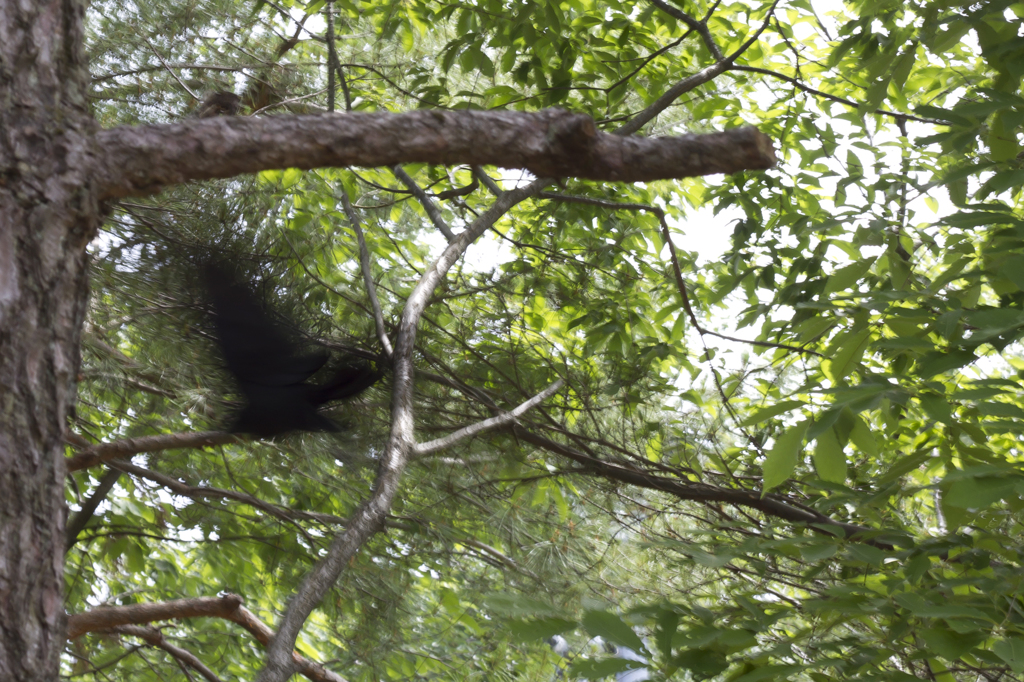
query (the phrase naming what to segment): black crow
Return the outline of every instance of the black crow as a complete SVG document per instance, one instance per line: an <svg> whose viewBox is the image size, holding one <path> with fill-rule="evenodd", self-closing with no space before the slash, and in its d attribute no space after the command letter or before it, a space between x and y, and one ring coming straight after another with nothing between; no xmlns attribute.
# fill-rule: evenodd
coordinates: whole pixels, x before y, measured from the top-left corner
<svg viewBox="0 0 1024 682"><path fill-rule="evenodd" d="M331 365L336 367L323 383L309 383L309 379L328 363L329 355L325 351L309 352L302 349L283 324L276 322L248 287L220 265L204 266L206 286L212 306L216 333L226 367L235 379L246 403L228 429L234 433L247 433L262 437L272 437L292 430L338 432L338 426L317 411L327 402L355 396L374 384L382 376L367 363L350 357L341 358Z"/></svg>

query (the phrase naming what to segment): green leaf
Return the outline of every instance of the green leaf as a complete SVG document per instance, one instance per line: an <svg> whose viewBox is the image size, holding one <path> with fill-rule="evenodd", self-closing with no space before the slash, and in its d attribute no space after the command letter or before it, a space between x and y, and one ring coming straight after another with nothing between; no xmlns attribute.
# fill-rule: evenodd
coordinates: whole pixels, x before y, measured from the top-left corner
<svg viewBox="0 0 1024 682"><path fill-rule="evenodd" d="M907 47L898 59L893 68L893 74L891 83L897 91L902 91L916 59L917 43L912 41Z"/></svg>
<svg viewBox="0 0 1024 682"><path fill-rule="evenodd" d="M918 631L920 635L930 650L948 661L955 661L972 649L984 640L986 635L982 632L978 632L971 635L956 632L949 629L939 628L929 628Z"/></svg>
<svg viewBox="0 0 1024 682"><path fill-rule="evenodd" d="M586 610L581 623L588 633L593 636L599 636L610 642L627 647L643 655L648 655L641 639L620 617L610 612L601 610Z"/></svg>
<svg viewBox="0 0 1024 682"><path fill-rule="evenodd" d="M767 454L763 469L763 480L762 484L763 492L771 490L784 482L792 475L801 454L804 435L810 423L805 420L791 427L777 438L772 450Z"/></svg>
<svg viewBox="0 0 1024 682"><path fill-rule="evenodd" d="M634 661L616 658L607 658L598 660L577 659L569 668L569 678L576 678L599 679L609 677L618 673L636 668L639 664Z"/></svg>
<svg viewBox="0 0 1024 682"><path fill-rule="evenodd" d="M945 109L928 105L920 105L915 108L915 113L920 116L939 119L962 126L967 127L971 126L975 124L971 119L963 117Z"/></svg>
<svg viewBox="0 0 1024 682"><path fill-rule="evenodd" d="M752 671L735 678L732 682L759 682L763 680L770 680L774 681L790 679L790 676L804 669L804 666L794 665L773 664L771 665L763 665Z"/></svg>
<svg viewBox="0 0 1024 682"><path fill-rule="evenodd" d="M797 400L789 400L777 403L759 410L739 423L738 426L745 427L760 423L778 415L788 412L807 403L803 401Z"/></svg>
<svg viewBox="0 0 1024 682"><path fill-rule="evenodd" d="M868 346L872 335L872 330L868 328L850 336L837 351L833 357L824 361L821 366L827 377L834 382L839 382L856 367Z"/></svg>
<svg viewBox="0 0 1024 682"><path fill-rule="evenodd" d="M824 289L822 293L829 294L849 289L864 276L874 262L876 258L870 258L850 264L839 269L829 276Z"/></svg>
<svg viewBox="0 0 1024 682"><path fill-rule="evenodd" d="M944 504L964 509L984 509L999 500L1014 493L1014 487L1017 482L1017 478L971 477L962 477L952 481L943 497Z"/></svg>
<svg viewBox="0 0 1024 682"><path fill-rule="evenodd" d="M879 454L878 444L869 426L860 417L855 415L852 429L849 436L850 440L864 453L876 458Z"/></svg>
<svg viewBox="0 0 1024 682"><path fill-rule="evenodd" d="M578 624L574 621L558 618L550 617L530 620L513 620L506 623L511 633L522 642L544 639L575 629Z"/></svg>
<svg viewBox="0 0 1024 682"><path fill-rule="evenodd" d="M293 186L301 180L303 173L302 169L294 168L289 168L284 171L281 182L283 188L287 189Z"/></svg>
<svg viewBox="0 0 1024 682"><path fill-rule="evenodd" d="M845 453L833 429L829 428L818 436L813 456L814 465L819 477L826 481L843 484L847 476L847 463Z"/></svg>
<svg viewBox="0 0 1024 682"><path fill-rule="evenodd" d="M659 652L665 660L671 658L673 639L679 624L680 616L673 608L663 608L658 615L656 623L657 625L655 632L655 642Z"/></svg>
<svg viewBox="0 0 1024 682"><path fill-rule="evenodd" d="M927 415L935 421L947 424L952 424L951 408L949 403L944 396L932 393L923 393L917 397Z"/></svg>
<svg viewBox="0 0 1024 682"><path fill-rule="evenodd" d="M702 648L684 650L672 660L674 665L692 671L698 679L707 679L715 676L728 668L728 662L723 654L713 650Z"/></svg>
<svg viewBox="0 0 1024 682"><path fill-rule="evenodd" d="M962 367L974 361L976 358L973 352L964 350L959 350L948 353L942 353L934 352L926 354L915 366L915 373L922 378L926 379L938 374Z"/></svg>
<svg viewBox="0 0 1024 682"><path fill-rule="evenodd" d="M992 648L994 653L1007 663L1015 674L1019 674L1024 673L1024 639L1017 637L1010 637L996 642Z"/></svg>
<svg viewBox="0 0 1024 682"><path fill-rule="evenodd" d="M515 618L544 616L545 617L556 617L560 615L559 610L546 602L536 599L517 594L503 593L493 593L484 599L484 606L498 615Z"/></svg>

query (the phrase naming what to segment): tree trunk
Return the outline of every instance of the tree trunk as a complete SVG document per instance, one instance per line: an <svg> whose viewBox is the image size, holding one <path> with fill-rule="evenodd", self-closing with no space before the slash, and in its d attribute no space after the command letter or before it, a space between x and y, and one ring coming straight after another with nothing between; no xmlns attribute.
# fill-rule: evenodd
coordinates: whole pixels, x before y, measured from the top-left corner
<svg viewBox="0 0 1024 682"><path fill-rule="evenodd" d="M0 247L0 680L56 680L65 637L63 598L64 493L63 434L68 409L73 403L80 331L88 302L85 248L100 223L100 212L90 180L91 149L94 127L86 99L87 72L82 49L84 3L79 0L27 2L0 0Z"/></svg>

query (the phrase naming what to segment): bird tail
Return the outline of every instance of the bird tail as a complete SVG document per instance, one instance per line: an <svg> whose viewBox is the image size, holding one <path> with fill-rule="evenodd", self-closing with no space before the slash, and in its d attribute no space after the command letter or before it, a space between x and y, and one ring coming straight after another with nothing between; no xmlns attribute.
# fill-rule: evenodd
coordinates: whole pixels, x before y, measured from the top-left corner
<svg viewBox="0 0 1024 682"><path fill-rule="evenodd" d="M316 395L315 404L321 404L331 401L354 397L374 385L383 375L383 371L379 370L368 364L362 363L358 364L347 364L338 369L332 376L330 380L316 389Z"/></svg>

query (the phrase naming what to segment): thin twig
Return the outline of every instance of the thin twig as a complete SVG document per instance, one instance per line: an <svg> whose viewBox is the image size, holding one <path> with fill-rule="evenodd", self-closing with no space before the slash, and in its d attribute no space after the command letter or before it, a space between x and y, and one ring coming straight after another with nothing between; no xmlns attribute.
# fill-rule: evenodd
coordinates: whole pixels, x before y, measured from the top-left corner
<svg viewBox="0 0 1024 682"><path fill-rule="evenodd" d="M730 71L739 71L763 74L785 81L805 92L840 103L855 109L859 106L857 102L819 90L805 84L793 77L763 68L735 64L730 67ZM937 125L941 125L945 123L936 119L931 119L883 109L875 109L873 113L905 120Z"/></svg>
<svg viewBox="0 0 1024 682"><path fill-rule="evenodd" d="M541 192L539 197L571 203L588 204L616 210L647 211L658 217L664 239L668 245L677 286L681 296L683 306L691 322L700 335L708 335L739 343L787 350L800 353L823 357L820 353L803 347L774 342L744 339L726 335L706 329L700 324L692 309L675 246L670 234L664 211L658 207L645 204L622 202L550 192Z"/></svg>
<svg viewBox="0 0 1024 682"><path fill-rule="evenodd" d="M769 25L775 9L780 0L774 0L761 26L742 44L740 48L724 59L719 59L713 64L682 80L668 90L652 104L640 112L629 121L614 132L614 134L624 136L633 134L671 105L682 95L713 79L731 68L736 60L755 42Z"/></svg>
<svg viewBox="0 0 1024 682"><path fill-rule="evenodd" d="M77 541L80 534L94 514L99 505L107 496L113 488L120 476L120 471L116 469L109 469L101 478L93 493L82 505L80 510L69 517L65 531L65 554L69 551Z"/></svg>
<svg viewBox="0 0 1024 682"><path fill-rule="evenodd" d="M313 544L313 539L307 535L304 529L296 523L296 519L306 519L334 525L345 526L347 519L330 515L288 509L280 507L248 494L225 489L203 486L193 486L166 475L125 462L113 461L111 467L139 478L149 479L181 497L224 499L236 501L260 510L277 519L293 525L304 535L306 540Z"/></svg>
<svg viewBox="0 0 1024 682"><path fill-rule="evenodd" d="M192 653L166 641L161 631L155 628L130 625L125 625L112 628L107 631L140 638L150 645L165 651L170 655L181 665L190 667L195 670L209 682L221 682L220 678L207 667Z"/></svg>
<svg viewBox="0 0 1024 682"><path fill-rule="evenodd" d="M655 6L667 14L684 23L689 29L698 33L714 59L719 62L725 57L714 40L712 35L707 26L707 17L702 20L697 20L684 11L669 4L663 0L648 0Z"/></svg>
<svg viewBox="0 0 1024 682"><path fill-rule="evenodd" d="M165 61L152 43L143 34L143 39L151 49L157 58L168 72L189 95L198 100L202 99L188 87L178 76L170 66Z"/></svg>
<svg viewBox="0 0 1024 682"><path fill-rule="evenodd" d="M361 222L350 201L346 190L342 187L338 192L345 213L349 220L356 235L359 248L360 267L367 293L373 313L377 335L387 357L391 358L393 354L393 348L385 328L384 320L381 306L376 293L376 286L373 280L370 263L369 251L361 225Z"/></svg>
<svg viewBox="0 0 1024 682"><path fill-rule="evenodd" d="M412 456L419 457L450 447L460 441L474 436L485 431L508 425L513 422L520 416L559 390L564 384L563 379L558 379L542 391L512 410L476 423L458 430L444 437L413 446L412 451Z"/></svg>
<svg viewBox="0 0 1024 682"><path fill-rule="evenodd" d="M439 209L433 201L427 194L403 168L399 165L395 165L391 169L396 178L404 184L416 198L423 207L434 226L443 234L449 243L455 239L455 235L444 220Z"/></svg>

